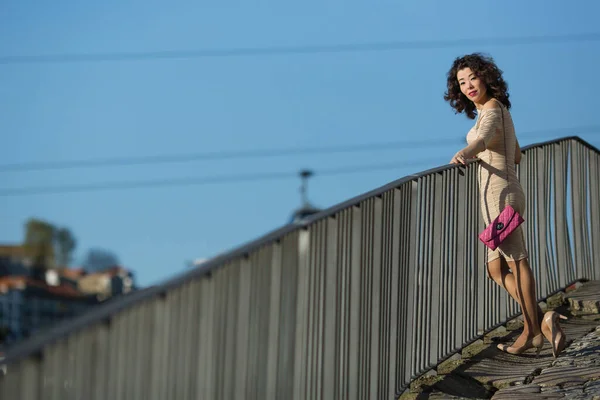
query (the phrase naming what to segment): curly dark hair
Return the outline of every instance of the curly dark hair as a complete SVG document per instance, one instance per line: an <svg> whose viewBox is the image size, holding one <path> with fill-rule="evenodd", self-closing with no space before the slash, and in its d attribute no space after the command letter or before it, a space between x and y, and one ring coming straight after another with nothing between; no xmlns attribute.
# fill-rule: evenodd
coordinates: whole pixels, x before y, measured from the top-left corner
<svg viewBox="0 0 600 400"><path fill-rule="evenodd" d="M473 53L455 59L451 68L447 74L447 90L444 95L444 99L449 102L452 108L454 108L457 114L464 112L468 118L474 119L476 115L475 111L476 109L475 104L462 93L457 78L457 72L465 68L470 68L481 81L485 84L488 94L502 103L510 110L511 104L509 100L508 86L502 76L502 72L495 63L492 57L486 56L479 53Z"/></svg>

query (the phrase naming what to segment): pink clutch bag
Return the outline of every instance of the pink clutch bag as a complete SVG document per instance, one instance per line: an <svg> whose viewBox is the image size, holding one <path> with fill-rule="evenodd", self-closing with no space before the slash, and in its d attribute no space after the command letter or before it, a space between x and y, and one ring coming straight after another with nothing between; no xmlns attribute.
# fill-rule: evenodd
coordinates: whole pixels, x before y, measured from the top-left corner
<svg viewBox="0 0 600 400"><path fill-rule="evenodd" d="M497 248L524 220L520 214L509 205L506 205L502 212L480 233L479 238L486 246L493 250Z"/></svg>

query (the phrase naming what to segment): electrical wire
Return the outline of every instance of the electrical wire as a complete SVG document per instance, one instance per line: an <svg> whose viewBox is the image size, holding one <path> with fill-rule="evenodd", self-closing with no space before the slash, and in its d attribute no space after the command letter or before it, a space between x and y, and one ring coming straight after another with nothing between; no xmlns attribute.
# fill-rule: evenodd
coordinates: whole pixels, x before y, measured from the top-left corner
<svg viewBox="0 0 600 400"><path fill-rule="evenodd" d="M117 166L181 163L196 161L210 161L239 159L275 157L297 155L348 153L391 150L401 148L417 148L437 146L460 145L461 141L455 138L441 138L437 139L397 141L348 145L338 145L314 147L293 147L274 149L262 149L231 151L221 151L168 155L158 155L134 157L122 157L46 162L17 163L0 165L0 172L52 170Z"/></svg>
<svg viewBox="0 0 600 400"><path fill-rule="evenodd" d="M298 172L269 172L265 173L244 174L198 177L140 180L83 184L11 188L0 189L0 197L46 194L68 193L134 189L199 185L235 183L279 180L297 178ZM331 176L388 170L396 168L402 168L439 162L439 159L423 160L361 165L353 165L316 171L314 176Z"/></svg>
<svg viewBox="0 0 600 400"><path fill-rule="evenodd" d="M275 149L261 149L230 151L220 151L167 155L157 155L133 157L118 157L57 161L0 164L0 172L25 172L45 170L59 170L81 168L94 168L103 167L182 163L198 161L209 161L276 157L298 155L310 155L365 152L374 151L386 151L398 149L417 149L427 147L460 146L464 141L456 138L436 138L428 139L365 143L361 144L302 147L291 147ZM548 135L564 134L568 135L581 134L600 133L600 124L566 128L546 129L523 132L518 134L519 137L550 136Z"/></svg>
<svg viewBox="0 0 600 400"><path fill-rule="evenodd" d="M152 60L222 57L267 56L331 53L364 52L375 52L401 50L434 49L463 46L499 46L596 41L600 40L600 33L589 33L507 37L472 38L458 39L414 41L392 41L348 44L320 45L258 47L217 49L176 50L125 52L112 52L91 54L77 53L46 55L40 55L6 56L0 57L0 65L30 64L100 62L145 61Z"/></svg>

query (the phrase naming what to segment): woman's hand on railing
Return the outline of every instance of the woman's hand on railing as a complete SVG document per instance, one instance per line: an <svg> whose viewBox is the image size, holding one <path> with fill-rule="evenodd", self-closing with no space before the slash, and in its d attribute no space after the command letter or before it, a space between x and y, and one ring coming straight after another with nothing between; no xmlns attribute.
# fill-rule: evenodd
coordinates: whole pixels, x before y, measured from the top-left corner
<svg viewBox="0 0 600 400"><path fill-rule="evenodd" d="M450 164L459 164L466 165L467 159L469 158L464 151L464 149L462 149L455 154L450 161Z"/></svg>
<svg viewBox="0 0 600 400"><path fill-rule="evenodd" d="M458 151L450 161L451 164L459 164L466 165L468 160L474 158L478 154L486 149L485 142L481 139L477 139L470 144L466 147Z"/></svg>

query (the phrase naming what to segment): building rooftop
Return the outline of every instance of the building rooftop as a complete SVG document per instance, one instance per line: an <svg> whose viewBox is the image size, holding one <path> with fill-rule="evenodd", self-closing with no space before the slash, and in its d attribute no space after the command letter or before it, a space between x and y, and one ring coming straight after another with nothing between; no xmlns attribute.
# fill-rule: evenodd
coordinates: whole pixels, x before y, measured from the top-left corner
<svg viewBox="0 0 600 400"><path fill-rule="evenodd" d="M51 295L68 298L86 298L87 296L68 284L59 284L55 286L49 285L46 282L26 276L5 276L0 278L0 293L4 293L10 290L24 290L28 288L40 289Z"/></svg>

